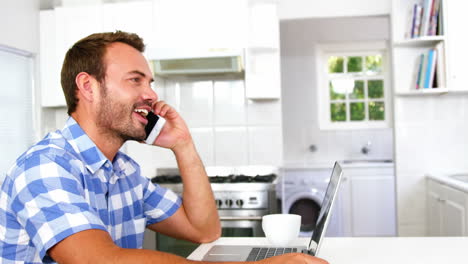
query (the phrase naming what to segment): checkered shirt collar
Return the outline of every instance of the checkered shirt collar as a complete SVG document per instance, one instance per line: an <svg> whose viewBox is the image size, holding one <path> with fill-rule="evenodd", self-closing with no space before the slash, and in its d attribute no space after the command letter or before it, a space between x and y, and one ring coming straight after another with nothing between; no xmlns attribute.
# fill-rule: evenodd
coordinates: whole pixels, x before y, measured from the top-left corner
<svg viewBox="0 0 468 264"><path fill-rule="evenodd" d="M74 118L70 116L61 132L63 136L70 144L76 152L80 154L85 162L87 169L93 174L98 170L108 161L112 164L99 149L75 120Z"/></svg>

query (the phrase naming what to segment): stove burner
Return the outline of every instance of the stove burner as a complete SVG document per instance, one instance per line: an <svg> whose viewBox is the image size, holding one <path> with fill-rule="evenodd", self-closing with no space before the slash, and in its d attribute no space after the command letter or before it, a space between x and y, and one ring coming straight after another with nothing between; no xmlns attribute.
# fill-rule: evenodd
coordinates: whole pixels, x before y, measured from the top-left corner
<svg viewBox="0 0 468 264"><path fill-rule="evenodd" d="M182 183L181 176L177 175L159 175L161 176L157 176L151 179L151 182L156 183Z"/></svg>
<svg viewBox="0 0 468 264"><path fill-rule="evenodd" d="M240 183L251 182L253 181L253 177L252 176L240 175L230 175L228 176L230 179L229 178L229 182L234 183Z"/></svg>
<svg viewBox="0 0 468 264"><path fill-rule="evenodd" d="M226 178L228 177L222 176L211 176L213 177L209 177L210 184L211 183L222 183L226 182Z"/></svg>
<svg viewBox="0 0 468 264"><path fill-rule="evenodd" d="M266 175L256 175L253 180L255 182L272 182L276 179L276 175L274 174L270 174Z"/></svg>
<svg viewBox="0 0 468 264"><path fill-rule="evenodd" d="M269 183L275 180L277 176L274 174L263 175L249 176L240 174L242 175L215 176L210 176L209 179L210 183L251 183L249 182L256 183ZM154 183L162 184L167 183L171 184L176 183L181 183L182 181L180 175L161 175L153 178L150 180Z"/></svg>

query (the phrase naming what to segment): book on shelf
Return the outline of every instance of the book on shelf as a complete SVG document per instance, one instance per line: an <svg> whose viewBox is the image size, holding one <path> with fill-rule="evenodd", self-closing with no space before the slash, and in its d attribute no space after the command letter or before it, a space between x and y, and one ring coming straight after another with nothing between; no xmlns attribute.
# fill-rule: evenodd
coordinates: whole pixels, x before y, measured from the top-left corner
<svg viewBox="0 0 468 264"><path fill-rule="evenodd" d="M436 64L437 54L435 49L431 49L428 51L427 58L427 63L425 77L424 81L424 85L423 87L427 89L430 88L434 88L433 83L435 71Z"/></svg>
<svg viewBox="0 0 468 264"><path fill-rule="evenodd" d="M416 79L416 84L415 88L417 89L421 88L420 84L421 82L422 74L424 59L425 56L424 53L419 56L419 57L415 81Z"/></svg>
<svg viewBox="0 0 468 264"><path fill-rule="evenodd" d="M427 53L423 53L421 59L420 63L421 65L421 71L418 78L418 89L425 88L424 86L427 70L427 66L428 58L427 60L428 54Z"/></svg>
<svg viewBox="0 0 468 264"><path fill-rule="evenodd" d="M443 9L442 0L440 0L439 3L439 10L437 20L438 18L437 27L437 35L443 35L445 34L444 29L444 14Z"/></svg>
<svg viewBox="0 0 468 264"><path fill-rule="evenodd" d="M412 10L411 14L409 34L408 35L412 38L416 38L426 36L443 35L443 23L442 4L442 0L422 0L421 4L417 3L412 6Z"/></svg>
<svg viewBox="0 0 468 264"><path fill-rule="evenodd" d="M428 35L432 36L437 35L438 19L439 12L440 6L440 0L432 0L431 14L430 15L429 28L427 34Z"/></svg>
<svg viewBox="0 0 468 264"><path fill-rule="evenodd" d="M416 74L414 78L415 82L415 89L428 89L441 87L445 87L446 78L445 73L445 63L443 42L441 42L433 48L423 53L418 57L415 70Z"/></svg>
<svg viewBox="0 0 468 264"><path fill-rule="evenodd" d="M414 4L412 10L411 14L412 14L411 24L410 31L410 38L415 38L420 37L421 21L422 16L422 12L423 10L421 5L419 4Z"/></svg>
<svg viewBox="0 0 468 264"><path fill-rule="evenodd" d="M435 87L446 87L446 80L445 61L444 44L442 41L435 46L436 54L437 52L436 69L436 77L435 77L437 81Z"/></svg>

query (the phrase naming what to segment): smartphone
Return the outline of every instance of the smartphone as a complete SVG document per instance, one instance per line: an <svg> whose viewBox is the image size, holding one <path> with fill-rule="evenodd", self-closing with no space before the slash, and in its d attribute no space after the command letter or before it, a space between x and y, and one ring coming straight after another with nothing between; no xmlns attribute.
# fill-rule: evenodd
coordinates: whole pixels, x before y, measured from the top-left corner
<svg viewBox="0 0 468 264"><path fill-rule="evenodd" d="M146 134L145 143L149 144L153 144L156 139L161 131L166 121L165 119L155 114L151 111L150 111L146 117L148 121L147 125L145 126L145 130Z"/></svg>

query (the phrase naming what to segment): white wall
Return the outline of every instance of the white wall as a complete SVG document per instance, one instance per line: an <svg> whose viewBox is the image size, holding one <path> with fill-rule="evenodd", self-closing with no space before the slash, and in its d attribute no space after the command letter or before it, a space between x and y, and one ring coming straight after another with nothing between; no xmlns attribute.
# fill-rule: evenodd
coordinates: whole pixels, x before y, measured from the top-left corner
<svg viewBox="0 0 468 264"><path fill-rule="evenodd" d="M395 99L395 152L396 160L398 224L400 236L426 236L426 174L447 174L464 172L468 171L468 136L468 124L463 121L468 119L468 95L449 94L433 97L400 97Z"/></svg>
<svg viewBox="0 0 468 264"><path fill-rule="evenodd" d="M328 1L320 0L279 0L278 13L280 20L304 18L315 18L351 16L362 16L385 15L390 14L390 0L326 0Z"/></svg>
<svg viewBox="0 0 468 264"><path fill-rule="evenodd" d="M0 44L31 52L36 54L39 50L39 0L5 0L1 2L0 15Z"/></svg>
<svg viewBox="0 0 468 264"><path fill-rule="evenodd" d="M368 140L372 142L369 158L381 158L392 159L393 155L392 129L366 130L321 131L318 126L317 100L314 45L319 42L324 43L346 41L373 40L389 40L389 17L368 17L366 18L342 18L291 20L281 21L280 25L281 47L281 53L283 116L284 164L290 166L323 163L331 163L335 160L346 159L357 159L365 157L359 151ZM313 144L317 146L317 152L309 152L308 147Z"/></svg>

